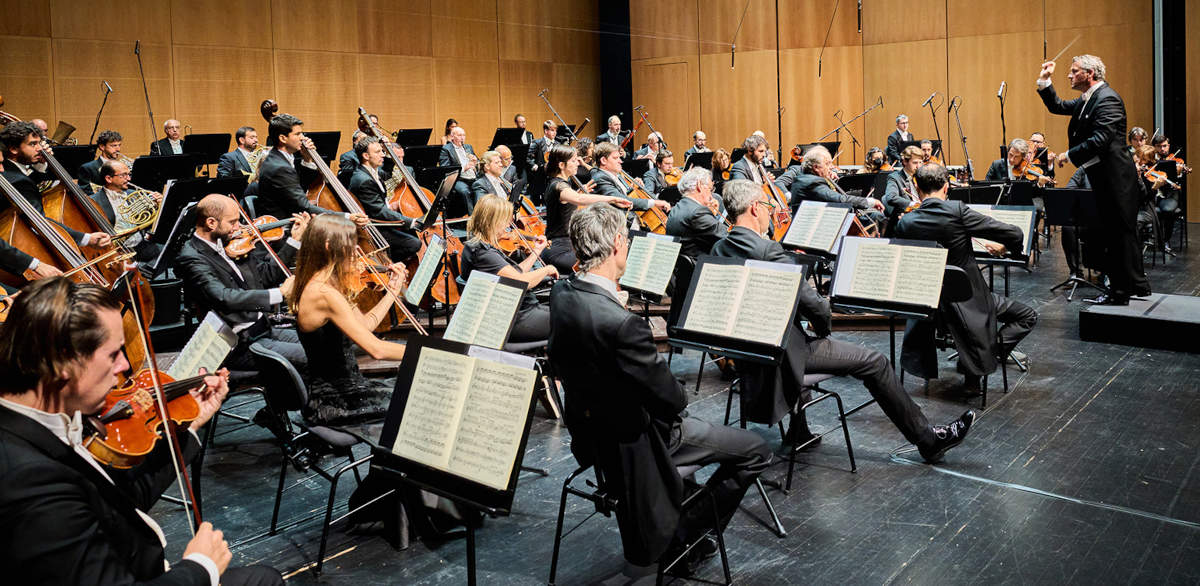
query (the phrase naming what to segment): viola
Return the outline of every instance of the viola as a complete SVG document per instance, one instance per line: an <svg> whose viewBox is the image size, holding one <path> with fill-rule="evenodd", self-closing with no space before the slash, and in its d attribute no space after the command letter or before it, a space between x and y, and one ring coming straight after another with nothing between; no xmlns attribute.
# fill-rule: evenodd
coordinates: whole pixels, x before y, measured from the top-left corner
<svg viewBox="0 0 1200 586"><path fill-rule="evenodd" d="M1179 185L1169 179L1166 173L1150 168L1143 172L1145 178L1152 183L1162 181L1173 189L1179 189Z"/></svg>
<svg viewBox="0 0 1200 586"><path fill-rule="evenodd" d="M140 464L155 447L160 438L165 421L156 408L156 390L150 370L143 368L107 395L102 413L93 421L95 434L84 444L98 461L119 469L128 469ZM176 381L164 372L156 372L157 376L162 385L163 399L167 405L171 423L182 426L196 419L200 413L199 404L190 391L204 386L203 375Z"/></svg>
<svg viewBox="0 0 1200 586"><path fill-rule="evenodd" d="M1015 167L1016 174L1020 177L1032 181L1038 181L1044 177L1048 179L1047 184L1051 185L1055 185L1055 180L1046 176L1041 167L1026 160L1024 160Z"/></svg>
<svg viewBox="0 0 1200 586"><path fill-rule="evenodd" d="M237 258L251 252L258 241L269 242L274 242L283 238L285 234L284 228L293 222L293 219L280 220L270 215L263 215L254 219L251 224L257 229L258 236L255 235L255 231L248 228L244 228L233 235L225 247L226 254L232 258Z"/></svg>

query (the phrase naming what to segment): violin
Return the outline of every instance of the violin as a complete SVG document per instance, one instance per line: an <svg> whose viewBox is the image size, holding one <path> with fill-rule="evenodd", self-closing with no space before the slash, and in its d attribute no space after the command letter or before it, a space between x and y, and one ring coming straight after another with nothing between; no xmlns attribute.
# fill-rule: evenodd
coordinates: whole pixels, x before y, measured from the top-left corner
<svg viewBox="0 0 1200 586"><path fill-rule="evenodd" d="M1175 162L1178 168L1178 173L1182 175L1190 173L1193 170L1185 164L1184 160L1177 156L1179 151L1159 159L1162 160Z"/></svg>
<svg viewBox="0 0 1200 586"><path fill-rule="evenodd" d="M668 186L676 186L678 183L682 176L682 171L677 167L673 167L671 170L664 174L664 180Z"/></svg>
<svg viewBox="0 0 1200 586"><path fill-rule="evenodd" d="M102 413L92 423L95 433L85 446L97 460L117 469L129 469L141 463L157 444L164 421L156 407L157 392L150 369L141 369L117 388L108 393ZM164 372L157 372L171 422L177 425L184 425L196 419L200 413L199 404L189 391L203 387L205 374L176 381Z"/></svg>
<svg viewBox="0 0 1200 586"><path fill-rule="evenodd" d="M1033 181L1040 181L1043 177L1047 179L1047 184L1051 185L1055 185L1055 180L1049 177L1042 171L1041 167L1027 160L1021 160L1023 161L1014 168L1018 177Z"/></svg>
<svg viewBox="0 0 1200 586"><path fill-rule="evenodd" d="M1152 183L1161 181L1173 189L1180 189L1179 185L1169 179L1165 172L1164 172L1150 168L1144 171L1144 177Z"/></svg>
<svg viewBox="0 0 1200 586"><path fill-rule="evenodd" d="M351 293L356 296L369 286L379 289L393 296L393 305L403 318L408 319L420 335L429 335L416 318L405 306L401 292L391 289L389 273L392 271L391 267L380 265L371 261L361 247L356 247L356 266L358 270L350 275L350 280L345 284Z"/></svg>
<svg viewBox="0 0 1200 586"><path fill-rule="evenodd" d="M231 236L230 240L225 247L226 254L232 258L237 258L252 251L256 242L261 241L265 243L278 241L284 237L285 233L284 228L292 223L293 219L280 220L270 215L261 215L248 225L254 226L256 230L252 230L248 227L243 228Z"/></svg>

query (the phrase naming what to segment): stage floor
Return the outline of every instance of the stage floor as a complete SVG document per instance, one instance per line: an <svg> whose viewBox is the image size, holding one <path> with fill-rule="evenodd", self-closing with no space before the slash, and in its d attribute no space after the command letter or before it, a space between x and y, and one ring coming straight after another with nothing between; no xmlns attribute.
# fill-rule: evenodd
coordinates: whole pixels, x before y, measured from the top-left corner
<svg viewBox="0 0 1200 586"><path fill-rule="evenodd" d="M859 472L851 474L840 434L827 436L818 449L801 454L791 495L769 492L789 534L781 540L759 522L768 515L756 491L750 490L725 535L734 579L739 584L1024 583L1200 583L1200 355L1079 341L1077 319L1082 303L1048 291L1066 275L1057 235L1033 274L1013 271L1012 294L1040 311L1038 327L1019 348L1031 358L1027 375L1010 367L1011 393L1002 396L993 377L988 409L981 413L968 439L938 466L926 466L877 407L869 407L849 418ZM206 519L222 529L233 546L235 566L261 562L281 569L295 584L317 582L309 568L317 556L320 518L267 537L280 457L266 430L225 420L205 463L203 485ZM478 535L478 566L481 584L544 584L547 578L559 493L564 478L574 469L566 430L547 418L539 406L525 460L526 465L548 468L550 477L522 474L512 517L488 520ZM457 539L431 549L418 541L399 553L377 536L348 534L335 526L320 582L334 584L462 584L466 582L465 543ZM621 571L622 558L615 520L597 515L565 540L558 580L560 584L596 583ZM691 415L719 423L725 404L724 386L714 366L707 367L699 396L689 394L696 379L697 352L674 359L674 371L688 385ZM948 391L957 376L944 360L941 380L932 382L927 396L920 380L907 378L908 390L933 423L950 421L970 405ZM1200 292L1200 246L1147 271L1156 292L1196 295ZM323 512L329 484L291 470L281 520L299 520ZM184 518L178 507L161 502L153 512L167 530L169 559L177 561L188 538ZM837 332L834 336L888 351L887 332ZM828 384L852 406L869 396L859 383L845 378ZM833 424L832 405L809 415L815 430ZM567 514L567 528L581 521L591 510L575 499ZM354 482L348 475L339 493L340 514ZM777 448L778 431L751 425ZM787 466L779 464L765 475L782 480ZM719 577L720 565L714 561L703 576ZM249 417L258 407L251 404L238 410Z"/></svg>

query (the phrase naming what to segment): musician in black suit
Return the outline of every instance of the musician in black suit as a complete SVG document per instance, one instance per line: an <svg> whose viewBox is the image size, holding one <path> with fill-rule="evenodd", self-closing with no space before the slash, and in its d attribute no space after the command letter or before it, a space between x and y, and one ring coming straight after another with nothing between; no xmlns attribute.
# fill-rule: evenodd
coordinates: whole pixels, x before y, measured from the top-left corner
<svg viewBox="0 0 1200 586"><path fill-rule="evenodd" d="M607 122L608 130L604 133L599 134L596 138L596 144L610 143L619 146L626 138L629 133L621 131L621 120L619 116L615 115L609 117ZM629 155L629 147L622 148L620 156L623 158Z"/></svg>
<svg viewBox="0 0 1200 586"><path fill-rule="evenodd" d="M526 159L526 167L528 171L528 190L534 203L539 205L543 204L543 197L548 181L546 166L546 159L549 152L556 143L557 125L553 120L546 120L543 124L543 137L534 140L527 152Z"/></svg>
<svg viewBox="0 0 1200 586"><path fill-rule="evenodd" d="M497 145L494 150L499 155L501 163L501 171L500 176L511 184L515 184L521 176L520 168L512 162L514 158L511 149L504 145Z"/></svg>
<svg viewBox="0 0 1200 586"><path fill-rule="evenodd" d="M10 123L0 130L0 144L4 148L3 172L5 177L12 185L36 211L44 216L45 213L39 184L53 180L54 177L46 172L48 164L41 150L43 146L40 130L30 122L19 121ZM83 233L52 220L65 230L77 245L99 248L107 247L111 241L111 236L105 232ZM0 210L9 207L8 198L0 198Z"/></svg>
<svg viewBox="0 0 1200 586"><path fill-rule="evenodd" d="M126 205L128 196L136 190L129 188L130 168L121 161L106 161L100 170L102 187L89 195L106 218L109 224L118 233L134 227L132 223L124 218L119 218L116 211ZM158 257L162 248L160 244L148 241L142 232L140 231L124 238L123 246L134 251L136 260L141 263L139 267L149 279L154 276L149 263ZM162 194L158 193L143 194L152 199L155 207L161 205ZM149 204L151 200L142 200Z"/></svg>
<svg viewBox="0 0 1200 586"><path fill-rule="evenodd" d="M313 215L332 212L309 201L306 194L306 187L319 177L318 167L310 158L315 147L311 140L303 135L301 120L289 114L280 114L273 117L269 124L269 131L275 140L275 146L263 159L259 166L259 194L256 210L259 215L272 215L278 218L286 218L302 211ZM349 214L350 219L361 226L369 222L368 216L361 214Z"/></svg>
<svg viewBox="0 0 1200 586"><path fill-rule="evenodd" d="M654 164L650 166L643 175L642 179L646 192L657 197L667 186L666 175L671 173L675 169L673 155L669 150L664 148L659 150L654 160Z"/></svg>
<svg viewBox="0 0 1200 586"><path fill-rule="evenodd" d="M118 132L106 129L97 136L97 143L98 157L84 164L79 169L76 175L77 183L86 193L91 193L91 185L99 185L103 183L100 173L101 166L107 161L122 161L121 150L123 138Z"/></svg>
<svg viewBox="0 0 1200 586"><path fill-rule="evenodd" d="M442 148L439 154L439 166L448 167L448 166L459 167L461 171L453 189L456 198L450 200L446 214L452 217L460 217L468 214L474 203L471 194L471 185L477 177L476 165L477 160L473 147L465 142L466 136L465 131L461 126L457 126L451 130L449 141Z"/></svg>
<svg viewBox="0 0 1200 586"><path fill-rule="evenodd" d="M998 159L992 162L985 177L986 181L1004 181L1027 180L1027 175L1021 167L1032 155L1029 144L1024 139L1014 138L1009 145L1006 159ZM1035 180L1039 186L1045 186L1052 178L1044 173Z"/></svg>
<svg viewBox="0 0 1200 586"><path fill-rule="evenodd" d="M707 138L706 134L700 130L696 130L692 136L693 144L685 153L685 161L694 154L712 151L708 148L706 144Z"/></svg>
<svg viewBox="0 0 1200 586"><path fill-rule="evenodd" d="M968 411L947 426L932 427L907 393L887 358L882 353L858 345L831 339L831 309L828 301L817 294L805 281L801 281L796 316L788 334L788 345L781 366L768 366L739 361L738 366L741 382L742 417L749 421L773 425L787 415L800 397L804 373L846 375L859 379L908 441L916 445L925 461L937 462L946 451L961 442L974 419L974 411ZM723 200L734 226L726 237L714 245L711 253L716 256L795 264L797 257L783 250L779 243L764 236L770 223L769 201L763 191L751 182L732 180L724 185ZM792 418L786 439L796 446L817 438L809 431L802 410ZM809 335L802 327L801 319L808 319L816 335Z"/></svg>
<svg viewBox="0 0 1200 586"><path fill-rule="evenodd" d="M525 145L529 145L533 143L534 139L533 133L527 130L527 118L522 114L519 113L514 116L514 126L522 130L521 140L521 144Z"/></svg>
<svg viewBox="0 0 1200 586"><path fill-rule="evenodd" d="M761 136L752 134L744 141L743 146L745 150L744 156L733 163L730 169L730 180L737 179L747 179L761 185L774 179L767 174L765 178L762 172L768 151L768 142Z"/></svg>
<svg viewBox="0 0 1200 586"><path fill-rule="evenodd" d="M248 125L236 129L235 135L236 149L221 155L218 162L217 177L222 178L244 175L248 176L253 172L249 160L253 156L252 154L258 146L258 139L256 130Z"/></svg>
<svg viewBox="0 0 1200 586"><path fill-rule="evenodd" d="M887 136L887 146L885 152L889 164L896 165L901 159L901 151L900 146L902 142L914 141L913 135L908 131L909 125L909 118L903 114L899 114L895 120L897 129Z"/></svg>
<svg viewBox="0 0 1200 586"><path fill-rule="evenodd" d="M403 215L398 210L398 205L394 208L389 204L384 182L388 179L381 173L384 162L383 146L377 138L367 136L354 145L361 162L349 181L349 190L358 200L368 217L374 220L388 222L401 222L394 226L382 226L376 227L389 245L389 257L396 262L406 262L420 250L422 244L419 238L413 234L417 220Z"/></svg>
<svg viewBox="0 0 1200 586"><path fill-rule="evenodd" d="M960 267L966 272L973 293L970 299L945 305L938 311L952 333L959 354L957 368L965 377L965 393L974 394L980 390L982 377L994 372L998 365L1033 328L1037 320L1037 313L1026 305L991 292L980 271L972 245L973 239L986 239L998 244L987 243L988 251L999 256L1005 250L1021 254L1023 246L1021 229L1001 222L973 210L960 201L946 201L950 181L947 170L939 165L924 165L916 172L916 187L922 199L920 207L903 215L895 229L895 235L900 238L935 241L948 250L947 264ZM933 322L911 320L905 334L901 365L905 370L926 379L937 378L937 362ZM1004 324L997 330L997 322Z"/></svg>
<svg viewBox="0 0 1200 586"><path fill-rule="evenodd" d="M671 206L668 202L657 199L651 199L633 198L629 196L635 186L626 180L621 168L620 147L611 143L600 143L595 148L595 155L598 165L593 169L592 178L594 185L593 193L606 196L619 197L630 200L632 205L631 211L642 211L657 207L665 212L669 211Z"/></svg>
<svg viewBox="0 0 1200 586"><path fill-rule="evenodd" d="M727 226L716 216L719 212L719 203L714 197L712 176L710 170L700 167L695 167L683 173L677 185L681 193L681 198L670 210L666 227L666 234L681 237L681 247L680 254L694 259L703 254L708 254L714 244L725 236Z"/></svg>
<svg viewBox="0 0 1200 586"><path fill-rule="evenodd" d="M348 188L350 179L358 168L360 163L358 155L354 148L365 136L361 130L356 130L352 133L350 149L340 155L338 159L338 169L336 175L339 182Z"/></svg>
<svg viewBox="0 0 1200 586"><path fill-rule="evenodd" d="M174 119L168 119L163 125L165 137L156 141L151 143L149 155L174 155L183 154L183 145L181 133L181 126L179 121Z"/></svg>
<svg viewBox="0 0 1200 586"><path fill-rule="evenodd" d="M1149 295L1151 290L1142 265L1142 253L1137 241L1135 224L1141 193L1136 168L1123 141L1126 129L1126 114L1123 100L1105 81L1105 66L1099 58L1090 54L1073 58L1068 78L1073 89L1084 93L1081 97L1066 101L1059 99L1050 81L1055 68L1055 62L1044 63L1038 81L1038 92L1050 113L1071 116L1068 126L1069 150L1057 154L1055 165L1063 166L1068 160L1078 167L1085 168L1099 208L1103 230L1101 238L1097 243L1103 247L1108 265L1105 271L1110 281L1109 291L1091 301L1098 303L1120 305L1128 304L1129 297Z"/></svg>
<svg viewBox="0 0 1200 586"><path fill-rule="evenodd" d="M1027 141L1029 148L1028 159L1042 169L1043 173L1053 180L1056 175L1055 166L1051 164L1051 155L1055 155L1047 146L1044 133L1036 131L1032 133Z"/></svg>
<svg viewBox="0 0 1200 586"><path fill-rule="evenodd" d="M164 550L166 540L160 527L146 512L177 479L170 446L161 440L141 465L126 472L102 466L84 445L82 415L98 414L119 373L130 368L122 349L125 342L121 316L122 301L97 285L72 283L64 278L53 278L28 285L14 303L8 321L0 330L0 540L6 545L0 552L7 582L15 584L95 584L229 585L282 585L284 580L276 570L267 567L227 568L232 557L223 534L208 523L201 524L183 551L183 557L166 568ZM201 451L196 432L212 418L228 391L227 377L207 376L195 395L200 406L199 416L175 434L185 465Z"/></svg>
<svg viewBox="0 0 1200 586"><path fill-rule="evenodd" d="M492 194L507 200L513 186L512 182L503 176L504 170L503 160L497 151L489 151L484 153L480 160L484 172L471 185L472 196L471 201L472 207L471 212L473 213L475 203L485 195Z"/></svg>
<svg viewBox="0 0 1200 586"><path fill-rule="evenodd" d="M804 155L800 167L802 171L790 185L790 204L794 213L803 200L813 201L850 204L856 209L867 210L874 221L881 222L884 218L883 213L884 207L881 201L873 197L863 197L846 193L836 182L837 174L831 155L825 147L819 145L809 149Z"/></svg>
<svg viewBox="0 0 1200 586"><path fill-rule="evenodd" d="M720 464L707 483L716 497L719 522L723 527L734 514L747 488L770 463L772 453L759 434L686 417L687 395L657 350L649 327L641 317L627 311L615 284L624 271L628 242L624 213L603 202L576 210L570 219L570 237L581 271L555 285L551 299L551 325L548 352L556 371L561 374L565 395L565 420L571 435L571 451L582 465L595 463L603 471L611 494L617 497L617 518L627 561L640 566L652 564L681 541L689 541L712 524L711 508L694 507L695 514L681 519L679 504L684 491L674 466Z"/></svg>
<svg viewBox="0 0 1200 586"><path fill-rule="evenodd" d="M306 355L294 329L273 327L266 316L273 306L282 303L291 286L291 278L258 243L250 253L236 259L230 258L224 249L232 234L240 228L238 208L228 196L211 194L201 199L196 208L196 226L192 237L183 244L176 260L176 271L183 281L187 298L202 311L214 311L239 335L239 343L226 360L226 366L237 369L253 369L252 357L247 350L250 344L257 342L280 354L301 368L307 363ZM308 219L307 214L299 214L293 217L291 236L277 254L283 262L290 265L294 259Z"/></svg>
<svg viewBox="0 0 1200 586"><path fill-rule="evenodd" d="M920 148L915 146L910 146L905 148L901 154L901 164L889 173L886 179L883 202L885 206L887 215L893 225L897 218L909 207L920 202L913 178L917 170L922 164L923 154Z"/></svg>

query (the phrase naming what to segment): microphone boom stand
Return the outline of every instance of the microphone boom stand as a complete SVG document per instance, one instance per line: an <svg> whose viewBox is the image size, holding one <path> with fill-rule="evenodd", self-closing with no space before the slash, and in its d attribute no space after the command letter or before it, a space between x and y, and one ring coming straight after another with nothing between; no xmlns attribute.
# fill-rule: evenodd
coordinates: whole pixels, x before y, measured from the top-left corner
<svg viewBox="0 0 1200 586"><path fill-rule="evenodd" d="M148 92L148 88L144 74L143 65L140 54L140 39L135 44L135 52L139 68L139 72L141 79L151 127L151 134L152 142L157 146L157 128L154 117ZM162 154L153 152L150 154Z"/></svg>
<svg viewBox="0 0 1200 586"><path fill-rule="evenodd" d="M931 103L929 103L930 110L936 137L939 145L942 143L942 138L940 135L940 129L938 126L936 119L936 107ZM942 154L946 160L944 161L947 166L949 163L949 159L943 147Z"/></svg>
<svg viewBox="0 0 1200 586"><path fill-rule="evenodd" d="M961 144L966 162L965 167L968 181L974 180L973 162L969 156L967 145L967 136L963 133L959 111L961 108L961 99L957 95L951 102L948 110L954 113L957 126L960 136ZM955 100L959 100L956 106Z"/></svg>
<svg viewBox="0 0 1200 586"><path fill-rule="evenodd" d="M851 164L855 164L857 160L857 146L862 146L855 136L852 131L841 118L841 112L840 110L833 115L838 121L843 123L843 126L850 136L852 141L852 153ZM840 133L837 139L840 143Z"/></svg>
<svg viewBox="0 0 1200 586"><path fill-rule="evenodd" d="M105 92L103 100L96 117L92 133L88 140L88 144L92 144L98 128L99 121L106 104L108 96L112 91L110 86L105 81Z"/></svg>

